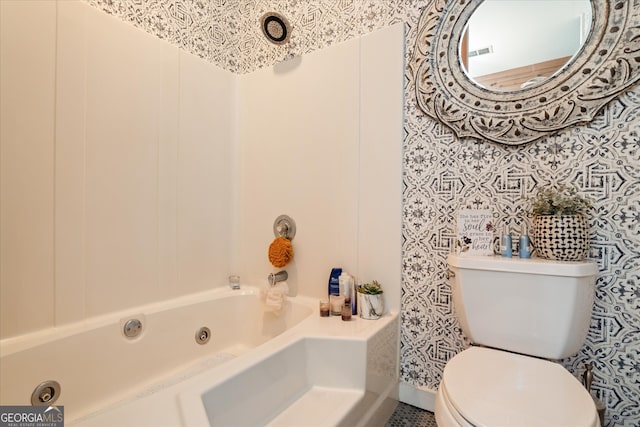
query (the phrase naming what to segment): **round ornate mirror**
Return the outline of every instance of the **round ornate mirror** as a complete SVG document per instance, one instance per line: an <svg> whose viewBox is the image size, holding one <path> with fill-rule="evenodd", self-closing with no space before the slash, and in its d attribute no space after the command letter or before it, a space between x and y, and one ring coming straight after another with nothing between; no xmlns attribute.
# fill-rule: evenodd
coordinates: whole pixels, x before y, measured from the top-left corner
<svg viewBox="0 0 640 427"><path fill-rule="evenodd" d="M633 0L590 0L587 5L591 15L582 19L582 43L575 53L563 62L558 70L541 79L523 82L530 84L517 88L497 89L478 81L466 71L464 53L471 51L465 38L471 17L482 4L483 0L432 0L424 9L420 19L415 49L409 66L415 77L417 103L421 110L450 127L460 137L468 136L511 145L523 144L572 125L590 121L606 103L640 79L640 10ZM552 2L538 0L539 4Z"/></svg>

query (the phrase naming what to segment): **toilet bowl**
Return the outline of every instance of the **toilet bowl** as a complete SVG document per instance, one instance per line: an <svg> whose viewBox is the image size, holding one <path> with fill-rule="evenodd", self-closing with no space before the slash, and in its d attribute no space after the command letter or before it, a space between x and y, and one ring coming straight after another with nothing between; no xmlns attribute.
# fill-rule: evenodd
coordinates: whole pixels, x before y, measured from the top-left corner
<svg viewBox="0 0 640 427"><path fill-rule="evenodd" d="M439 427L471 427L524 427L559 426L566 427L596 427L600 425L597 411L591 396L575 377L557 363L537 358L484 347L471 347L452 358L446 365L436 398L435 407L436 421Z"/></svg>

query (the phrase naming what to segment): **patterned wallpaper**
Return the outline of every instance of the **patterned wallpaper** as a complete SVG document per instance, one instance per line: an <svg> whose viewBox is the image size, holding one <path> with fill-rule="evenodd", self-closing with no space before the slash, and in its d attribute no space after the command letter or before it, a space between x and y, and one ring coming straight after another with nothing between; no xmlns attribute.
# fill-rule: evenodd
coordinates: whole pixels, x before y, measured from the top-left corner
<svg viewBox="0 0 640 427"><path fill-rule="evenodd" d="M523 199L538 187L558 183L570 183L594 200L591 216L591 255L599 264L595 305L587 342L579 354L562 362L564 366L580 378L585 362L594 362L595 372L594 391L607 405L607 426L640 426L640 86L621 96L606 107L591 124L572 128L522 147L509 147L455 137L450 130L418 112L413 94L414 79L406 72L403 198L403 264L401 330L401 381L435 390L446 362L468 345L454 316L445 262L454 238L454 215L459 207L491 208L498 224L509 223L512 230L519 230L521 221L531 221L524 213ZM408 60L412 53L420 11L430 0L159 0L85 0L93 5L232 72L246 73L296 55L323 48L398 22L405 22ZM294 27L291 42L284 46L270 45L259 30L259 16L271 9L287 17Z"/></svg>
<svg viewBox="0 0 640 427"><path fill-rule="evenodd" d="M352 0L130 0L84 0L93 6L115 16L190 52L220 67L236 73L247 73L297 55L306 53L338 43L395 23L402 22L408 10L418 10L418 5L425 0L380 0L374 1ZM294 27L290 42L282 46L273 45L264 38L259 25L261 16L268 11L275 11L284 15Z"/></svg>

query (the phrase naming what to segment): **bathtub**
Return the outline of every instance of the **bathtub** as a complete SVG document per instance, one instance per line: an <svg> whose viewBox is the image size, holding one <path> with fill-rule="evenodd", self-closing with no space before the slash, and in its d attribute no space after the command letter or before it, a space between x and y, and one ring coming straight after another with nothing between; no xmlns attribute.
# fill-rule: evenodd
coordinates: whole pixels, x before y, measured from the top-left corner
<svg viewBox="0 0 640 427"><path fill-rule="evenodd" d="M3 340L0 344L0 405L28 405L34 388L45 380L56 380L61 387L57 405L64 405L66 426L94 426L330 426L383 425L397 403L397 314L390 314L376 321L354 319L343 323L339 317L319 318L317 300L304 297L289 298L280 315L264 311L258 288L244 287L240 290L218 289L54 329ZM134 318L143 324L138 336L125 337L125 325ZM210 328L209 339L204 345L198 342L202 327Z"/></svg>

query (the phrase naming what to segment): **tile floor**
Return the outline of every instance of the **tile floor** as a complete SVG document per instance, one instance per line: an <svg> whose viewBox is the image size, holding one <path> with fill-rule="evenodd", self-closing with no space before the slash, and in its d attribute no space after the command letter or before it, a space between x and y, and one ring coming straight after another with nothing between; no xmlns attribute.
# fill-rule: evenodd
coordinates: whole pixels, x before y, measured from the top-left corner
<svg viewBox="0 0 640 427"><path fill-rule="evenodd" d="M399 402L397 408L388 421L385 427L437 427L433 413L401 402Z"/></svg>

